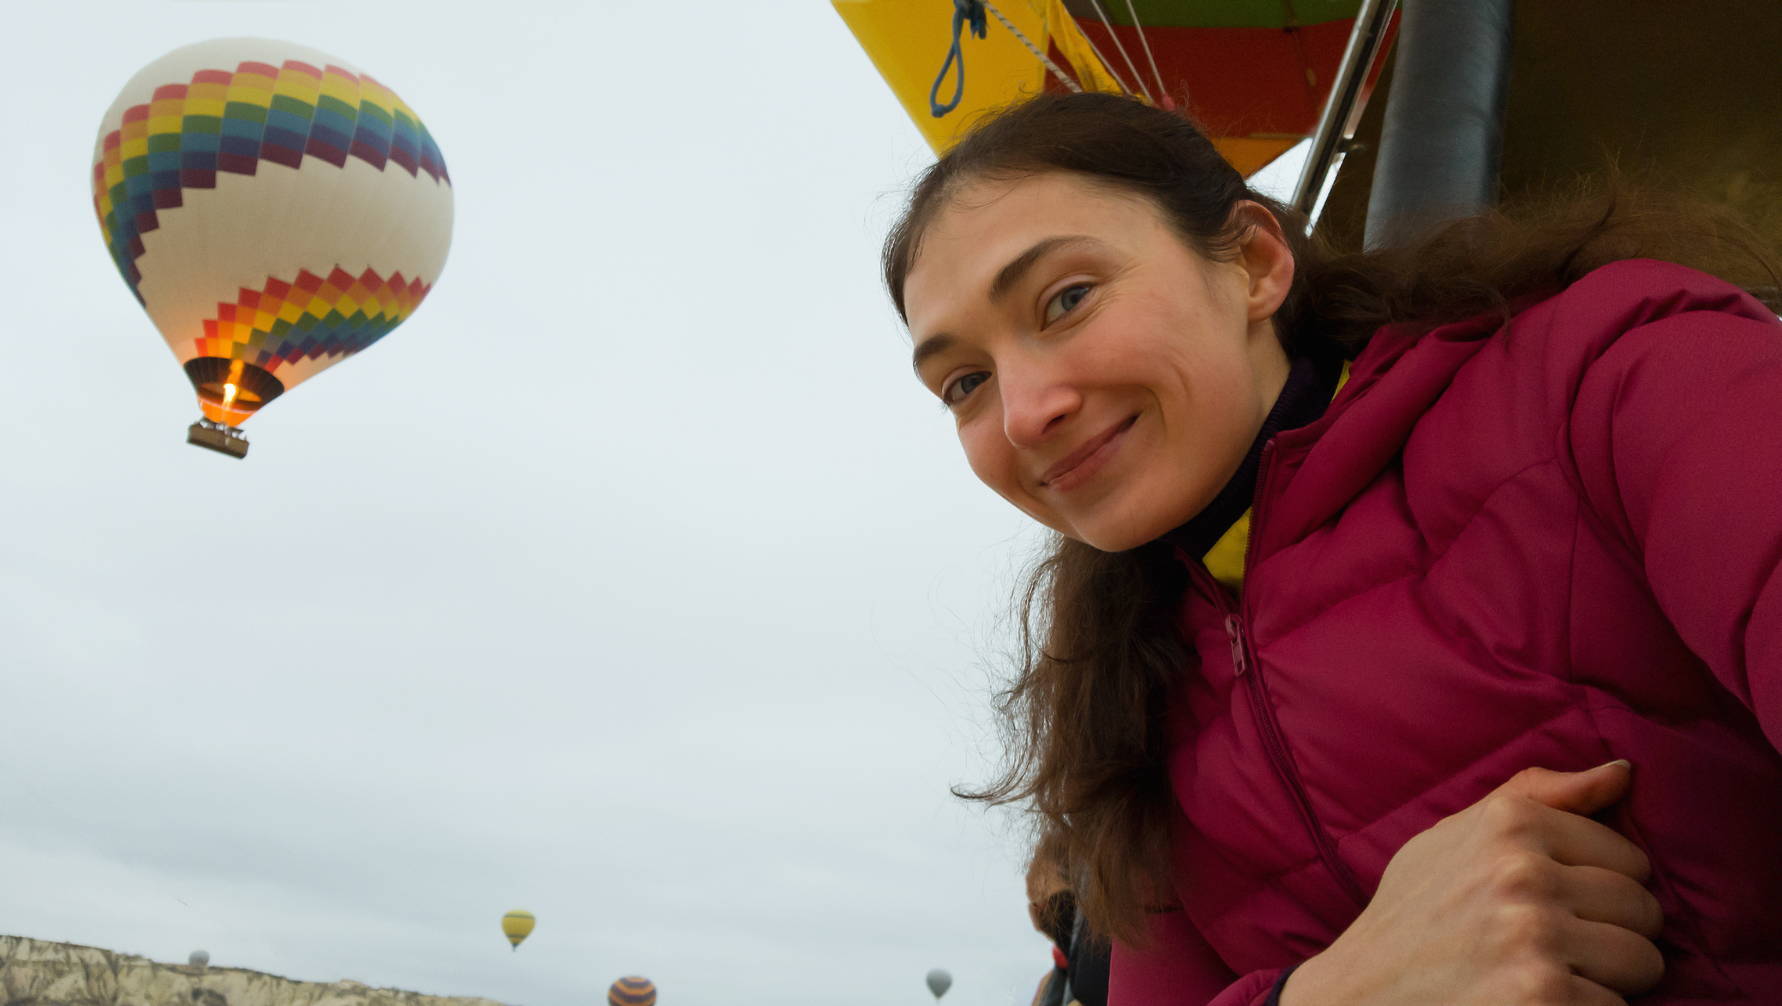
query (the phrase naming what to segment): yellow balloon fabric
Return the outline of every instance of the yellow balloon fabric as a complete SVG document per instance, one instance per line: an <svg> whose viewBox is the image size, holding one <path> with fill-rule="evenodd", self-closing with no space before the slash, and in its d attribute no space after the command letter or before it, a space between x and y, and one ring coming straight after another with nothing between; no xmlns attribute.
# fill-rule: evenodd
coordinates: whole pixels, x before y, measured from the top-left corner
<svg viewBox="0 0 1782 1006"><path fill-rule="evenodd" d="M1037 93L1043 87L1046 69L1011 33L998 28L971 45L963 101L953 113L941 119L929 114L928 95L946 48L945 32L955 8L952 0L831 0L931 148L940 153L951 146L981 114L1023 94ZM1030 39L1043 46L1048 40L1045 0L1018 0L1004 5L1003 13Z"/></svg>
<svg viewBox="0 0 1782 1006"><path fill-rule="evenodd" d="M413 110L378 80L332 56L287 42L262 39L218 39L176 49L136 73L102 119L91 168L94 209L114 265L185 370L208 420L235 427L296 384L376 342L415 311L436 283L447 256L452 226L452 186L438 147Z"/></svg>
<svg viewBox="0 0 1782 1006"><path fill-rule="evenodd" d="M965 76L959 105L940 118L930 112L930 95L947 51L947 32L957 6L950 0L830 0L935 154L942 154L986 115L1056 84L1048 61L1082 90L1121 93L1125 79L1161 86L1149 64L1135 79L1135 65L1115 66L1123 62L1105 37L1100 49L1083 31L1073 9L1084 7L1061 0L1006 0L995 7L1000 16L988 22L986 36L960 39L965 68L949 67L938 93L950 97L958 72ZM1231 134L1212 128L1208 134L1223 157L1247 177L1287 151L1311 128L1302 130ZM1181 3L1139 3L1152 27L1148 38L1187 29L1159 27L1155 20L1164 8L1173 11L1178 22L1198 14L1212 24L1236 11L1271 5L1234 0L1211 3ZM1186 48L1190 57L1206 55L1208 45L1232 46L1284 35L1282 30L1238 27L1227 37L1198 34L1180 36L1172 45ZM1354 17L1353 7L1342 0L1318 0L1321 18ZM1310 69L1288 82L1297 90L1316 89ZM1245 95L1237 109L1243 111L1268 99ZM1133 59L1149 62L1149 50L1137 50L1133 36ZM1108 2L1103 7L1119 11L1126 6ZM1289 86L1270 80L1273 89Z"/></svg>
<svg viewBox="0 0 1782 1006"><path fill-rule="evenodd" d="M504 915L501 923L502 931L515 949L533 931L536 920L532 913L521 910L513 910Z"/></svg>

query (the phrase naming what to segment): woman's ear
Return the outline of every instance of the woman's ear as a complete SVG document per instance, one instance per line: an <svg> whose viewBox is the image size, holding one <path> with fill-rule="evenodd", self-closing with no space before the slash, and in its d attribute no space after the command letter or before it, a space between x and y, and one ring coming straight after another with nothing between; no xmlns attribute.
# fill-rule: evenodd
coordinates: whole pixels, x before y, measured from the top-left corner
<svg viewBox="0 0 1782 1006"><path fill-rule="evenodd" d="M1243 237L1239 251L1239 261L1249 278L1246 301L1247 319L1253 323L1271 318L1284 302L1291 288L1295 267L1293 256L1279 219L1263 205L1250 200L1242 200L1234 206L1232 213Z"/></svg>

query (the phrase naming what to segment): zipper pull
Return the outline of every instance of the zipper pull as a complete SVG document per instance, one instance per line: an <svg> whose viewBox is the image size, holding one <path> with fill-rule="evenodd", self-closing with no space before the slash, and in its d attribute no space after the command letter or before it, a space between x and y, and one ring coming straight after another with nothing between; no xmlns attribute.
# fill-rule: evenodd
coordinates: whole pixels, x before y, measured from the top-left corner
<svg viewBox="0 0 1782 1006"><path fill-rule="evenodd" d="M1231 646L1235 676L1242 677L1247 673L1247 663L1242 642L1237 615L1227 614L1225 622L1225 626Z"/></svg>

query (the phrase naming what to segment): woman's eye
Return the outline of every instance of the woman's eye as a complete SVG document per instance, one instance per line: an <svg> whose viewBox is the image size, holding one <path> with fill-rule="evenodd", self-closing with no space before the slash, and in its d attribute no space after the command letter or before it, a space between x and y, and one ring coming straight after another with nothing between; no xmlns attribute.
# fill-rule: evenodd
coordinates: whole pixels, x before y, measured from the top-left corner
<svg viewBox="0 0 1782 1006"><path fill-rule="evenodd" d="M1077 307L1093 286L1090 284L1075 284L1062 290L1048 301L1045 307L1045 323L1050 324Z"/></svg>
<svg viewBox="0 0 1782 1006"><path fill-rule="evenodd" d="M967 374L952 382L942 389L941 398L944 404L950 407L959 404L990 376L987 372L980 371Z"/></svg>

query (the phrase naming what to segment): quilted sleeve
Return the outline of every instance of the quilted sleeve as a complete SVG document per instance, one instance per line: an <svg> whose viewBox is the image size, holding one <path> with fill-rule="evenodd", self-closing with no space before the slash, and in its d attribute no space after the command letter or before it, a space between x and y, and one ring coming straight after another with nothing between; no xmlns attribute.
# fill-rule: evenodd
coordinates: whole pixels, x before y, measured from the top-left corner
<svg viewBox="0 0 1782 1006"><path fill-rule="evenodd" d="M1201 936L1183 912L1174 911L1151 915L1150 944L1141 951L1116 942L1112 949L1108 1006L1277 1006L1278 991L1287 970L1271 969L1235 976Z"/></svg>
<svg viewBox="0 0 1782 1006"><path fill-rule="evenodd" d="M1653 595L1683 640L1737 698L1753 711L1773 746L1782 751L1782 322L1713 310L1694 310L1648 321L1620 335L1584 371L1568 422L1571 449L1587 503L1627 540L1642 564Z"/></svg>

